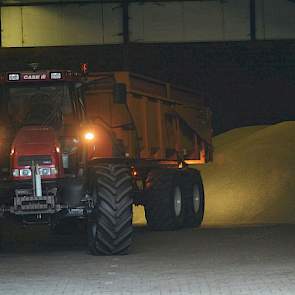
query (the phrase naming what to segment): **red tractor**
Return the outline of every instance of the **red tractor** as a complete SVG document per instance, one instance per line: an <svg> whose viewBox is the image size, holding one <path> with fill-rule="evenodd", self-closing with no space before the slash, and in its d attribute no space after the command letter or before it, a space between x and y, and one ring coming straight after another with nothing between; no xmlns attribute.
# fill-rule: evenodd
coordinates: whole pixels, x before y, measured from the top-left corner
<svg viewBox="0 0 295 295"><path fill-rule="evenodd" d="M186 226L200 226L204 211L204 193L201 177L198 171L187 167L191 164L202 164L212 159L210 113L201 100L188 91L170 86L169 84L125 72L92 74L87 78L71 71L39 70L26 71L5 73L0 76L1 89L0 98L0 163L1 167L0 200L0 217L15 216L25 223L47 223L54 227L58 226L63 220L77 218L86 220L88 225L88 243L91 254L102 255L126 254L131 243L132 229L132 204L140 204L145 206L147 222L150 227L157 230L171 230Z"/></svg>

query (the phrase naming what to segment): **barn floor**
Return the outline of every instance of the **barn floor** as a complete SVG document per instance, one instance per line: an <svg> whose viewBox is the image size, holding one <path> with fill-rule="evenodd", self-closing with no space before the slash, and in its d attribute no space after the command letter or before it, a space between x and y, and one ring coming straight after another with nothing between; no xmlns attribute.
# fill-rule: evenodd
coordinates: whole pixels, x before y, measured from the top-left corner
<svg viewBox="0 0 295 295"><path fill-rule="evenodd" d="M58 295L121 294L146 295L187 294L238 295L242 294L275 295L295 295L295 225L283 225L295 223L294 180L295 163L294 152L295 143L294 138L295 122L287 122L271 126L250 127L234 130L214 138L215 154L215 162L202 169L205 184L206 204L204 228L191 230L186 229L175 232L151 232L144 226L145 222L143 207L134 208L134 221L136 225L133 244L130 255L117 257L93 257L86 253L86 237L82 234L63 236L48 236L48 231L37 227L17 230L10 225L6 225L6 242L0 254L0 294L11 295L19 294L26 295ZM257 224L270 224L258 227ZM242 224L252 224L247 227ZM269 225L273 223L282 225Z"/></svg>
<svg viewBox="0 0 295 295"><path fill-rule="evenodd" d="M274 294L293 295L295 291L295 226L287 225L248 227L187 229L175 232L151 232L145 227L136 227L131 255L116 257L94 257L87 254L85 250L85 239L84 235L58 236L49 238L35 230L30 239L22 240L19 236L17 243L6 243L0 254L0 294L10 295L15 294L29 295L38 294L70 295L103 294L208 294Z"/></svg>

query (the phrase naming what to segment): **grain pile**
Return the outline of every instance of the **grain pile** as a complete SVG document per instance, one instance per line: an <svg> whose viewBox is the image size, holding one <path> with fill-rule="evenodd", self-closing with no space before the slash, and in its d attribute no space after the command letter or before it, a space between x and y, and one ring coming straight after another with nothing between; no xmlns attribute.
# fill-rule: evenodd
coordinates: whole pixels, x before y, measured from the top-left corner
<svg viewBox="0 0 295 295"><path fill-rule="evenodd" d="M239 128L225 133L214 138L214 145L215 151L213 163L201 168L204 182L206 197L206 207L204 225L213 226L276 223L295 223L295 122L285 122L269 126L259 126ZM134 211L134 224L140 224L145 223L143 207L136 207Z"/></svg>
<svg viewBox="0 0 295 295"><path fill-rule="evenodd" d="M211 225L275 223L295 223L295 122L286 122L269 126L249 127L237 129L218 136L214 139L215 153L214 163L202 168L207 202L204 224Z"/></svg>

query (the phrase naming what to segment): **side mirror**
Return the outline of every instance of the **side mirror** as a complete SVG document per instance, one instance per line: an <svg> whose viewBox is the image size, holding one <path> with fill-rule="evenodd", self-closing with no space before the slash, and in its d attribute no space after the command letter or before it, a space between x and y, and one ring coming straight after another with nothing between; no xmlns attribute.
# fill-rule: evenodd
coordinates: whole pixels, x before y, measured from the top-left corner
<svg viewBox="0 0 295 295"><path fill-rule="evenodd" d="M126 84L122 83L116 83L114 84L113 93L113 102L116 104L126 104L127 100L127 93Z"/></svg>

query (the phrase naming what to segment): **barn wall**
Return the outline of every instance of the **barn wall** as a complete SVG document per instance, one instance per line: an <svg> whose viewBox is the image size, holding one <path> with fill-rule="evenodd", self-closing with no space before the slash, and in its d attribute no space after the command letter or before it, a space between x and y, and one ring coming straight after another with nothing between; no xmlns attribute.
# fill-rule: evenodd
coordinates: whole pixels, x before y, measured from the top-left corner
<svg viewBox="0 0 295 295"><path fill-rule="evenodd" d="M82 5L74 4L63 6L58 5L50 6L35 6L13 7L5 7L1 9L2 35L2 43L3 47L18 47L68 45L103 44L114 44L122 42L121 29L121 9L117 8L118 4L92 4Z"/></svg>
<svg viewBox="0 0 295 295"><path fill-rule="evenodd" d="M157 3L153 2L130 2L129 7L130 42L151 43L158 42L162 43L177 42L175 43L218 41L245 41L250 40L250 0L233 0L217 1L174 1ZM3 7L1 11L2 33L2 46L7 47L52 46L60 45L115 44L122 43L122 6L118 3L99 3L91 4L81 4L42 6ZM283 39L290 39L295 38L295 3L287 0L256 0L256 22L257 36L258 40Z"/></svg>
<svg viewBox="0 0 295 295"><path fill-rule="evenodd" d="M256 0L257 22L257 38L262 40L283 39L295 39L295 2L287 0Z"/></svg>
<svg viewBox="0 0 295 295"><path fill-rule="evenodd" d="M256 0L256 16L257 42L250 42L249 6L250 0L213 1L177 1L166 3L130 3L130 37L132 42L127 46L122 46L122 7L118 4L86 4L21 7L5 7L1 9L2 35L2 48L0 48L0 71L19 70L25 68L28 63L39 62L43 68L61 68L78 69L80 63L88 62L90 71L106 71L126 69L196 89L206 100L213 110L215 133L243 125L267 123L289 119L295 120L295 41L274 40L279 39L295 39L295 3L287 0ZM4 47L37 47L35 48L6 48Z"/></svg>
<svg viewBox="0 0 295 295"><path fill-rule="evenodd" d="M161 5L154 3L132 3L130 6L130 28L132 41L139 42L175 42L218 41L249 40L249 32L250 28L249 19L249 0L230 0L225 2L215 1L185 1L161 3Z"/></svg>

